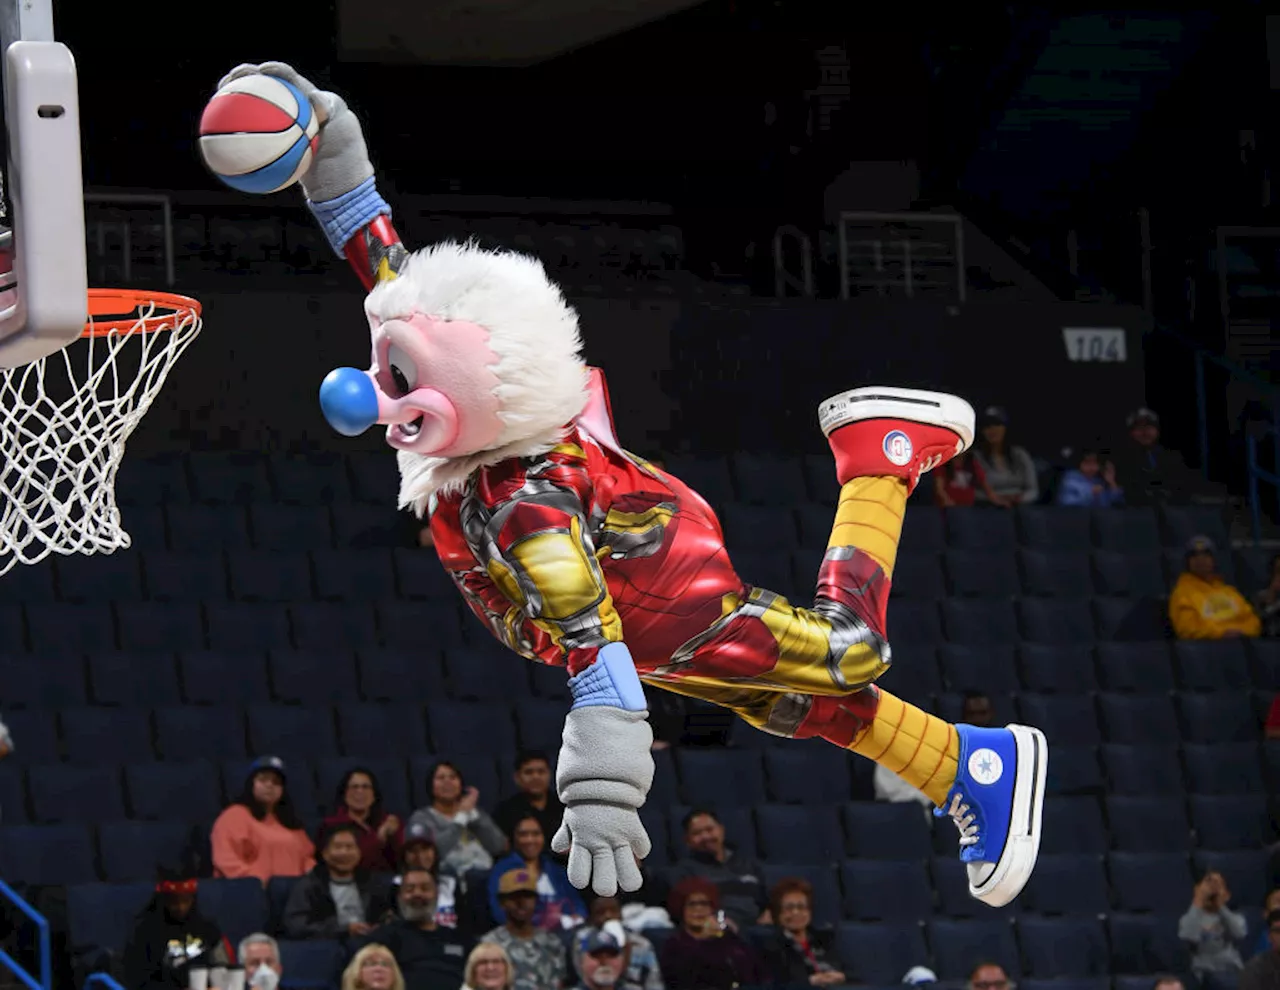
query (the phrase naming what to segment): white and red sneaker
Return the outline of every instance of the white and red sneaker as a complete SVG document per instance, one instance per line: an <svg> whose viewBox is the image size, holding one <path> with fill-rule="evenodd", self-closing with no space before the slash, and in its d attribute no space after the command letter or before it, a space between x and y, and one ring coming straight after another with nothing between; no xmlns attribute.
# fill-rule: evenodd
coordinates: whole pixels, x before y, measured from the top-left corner
<svg viewBox="0 0 1280 990"><path fill-rule="evenodd" d="M968 449L974 438L975 410L962 398L946 393L891 387L870 386L847 391L824 400L818 407L819 423L835 455L838 481L843 484L856 477L891 476L903 478L913 491L920 477Z"/></svg>

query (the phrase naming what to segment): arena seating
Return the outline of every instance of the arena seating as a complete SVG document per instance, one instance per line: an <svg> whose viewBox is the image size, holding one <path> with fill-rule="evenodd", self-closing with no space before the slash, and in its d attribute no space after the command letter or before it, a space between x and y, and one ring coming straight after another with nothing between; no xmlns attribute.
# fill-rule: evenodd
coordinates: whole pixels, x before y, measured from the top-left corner
<svg viewBox="0 0 1280 990"><path fill-rule="evenodd" d="M488 803L511 791L510 760L517 746L555 750L567 695L560 673L507 656L468 616L431 552L414 548L405 519L392 508L393 457L286 459L194 454L126 465L117 488L135 548L102 558L62 558L0 578L0 682L16 752L0 766L0 876L17 885L67 884L72 945L119 948L157 862L200 834L239 786L248 757L271 751L289 760L292 796L312 826L329 806L341 773L356 761L374 769L394 811L424 804L425 770L439 753L457 761ZM721 810L732 844L764 861L768 881L795 874L814 881L818 921L835 924L857 981L895 984L909 966L930 960L944 981L962 977L975 953L995 957L1033 986L1038 978L1073 978L1072 988L1106 987L1106 976L1186 969L1174 922L1189 901L1193 868L1220 866L1256 933L1272 827L1265 798L1280 780L1280 744L1260 742L1258 726L1280 682L1280 642L1170 642L1162 604L1186 535L1206 531L1229 546L1220 518L1204 509L1094 511L1033 507L1011 513L910 507L889 619L895 662L883 685L954 719L967 690L990 694L998 716L1042 725L1053 746L1041 865L1024 898L997 912L969 899L949 822L932 823L918 806L873 803L870 764L823 744L783 742L736 723L729 748L661 750L645 819L654 838L653 870L669 866L683 847L680 818L691 804ZM673 465L720 507L740 571L803 601L831 520L830 487L808 464L747 457ZM213 879L201 885L201 902L233 938L273 923L289 884ZM293 986L323 985L332 947L287 946ZM1267 556L1244 552L1223 560L1248 592L1266 571Z"/></svg>

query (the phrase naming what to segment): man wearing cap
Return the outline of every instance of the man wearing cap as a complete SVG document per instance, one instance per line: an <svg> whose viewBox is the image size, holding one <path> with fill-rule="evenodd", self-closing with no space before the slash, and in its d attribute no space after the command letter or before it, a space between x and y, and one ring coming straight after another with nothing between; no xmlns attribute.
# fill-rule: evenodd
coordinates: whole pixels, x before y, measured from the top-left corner
<svg viewBox="0 0 1280 990"><path fill-rule="evenodd" d="M620 922L610 921L602 928L591 930L581 938L576 960L580 979L578 987L584 990L612 990L620 985L626 970L626 936Z"/></svg>
<svg viewBox="0 0 1280 990"><path fill-rule="evenodd" d="M1190 471L1178 455L1160 445L1160 419L1152 409L1142 407L1133 411L1127 418L1128 437L1119 443L1111 454L1111 461L1115 464L1117 481L1125 493L1126 503L1131 506L1147 506L1187 502L1192 489L1204 487L1202 481Z"/></svg>
<svg viewBox="0 0 1280 990"><path fill-rule="evenodd" d="M442 871L439 865L439 854L431 827L423 822L416 822L406 826L401 851L401 874L412 868L426 869L434 877L437 887L436 919L438 924L447 928L459 928L459 919L457 907L457 877L450 871ZM398 887L402 878L397 875L393 884Z"/></svg>
<svg viewBox="0 0 1280 990"><path fill-rule="evenodd" d="M481 940L501 945L511 960L514 973L514 990L555 990L564 986L566 975L566 955L564 945L555 935L536 929L533 922L538 900L536 877L528 869L518 868L503 873L499 879L497 896L506 917L506 923L486 934Z"/></svg>
<svg viewBox="0 0 1280 990"><path fill-rule="evenodd" d="M620 898L599 896L590 903L588 923L577 931L574 946L574 967L580 975L583 971L582 957L592 935L607 928L624 946L621 963L621 975L616 982L617 990L663 990L664 983L655 948L644 936L628 930L622 925L622 906Z"/></svg>
<svg viewBox="0 0 1280 990"><path fill-rule="evenodd" d="M1262 623L1246 598L1238 590L1223 579L1216 566L1216 547L1208 537L1201 535L1192 538L1187 544L1185 569L1176 582L1169 601L1169 617L1179 639L1216 639L1260 636Z"/></svg>

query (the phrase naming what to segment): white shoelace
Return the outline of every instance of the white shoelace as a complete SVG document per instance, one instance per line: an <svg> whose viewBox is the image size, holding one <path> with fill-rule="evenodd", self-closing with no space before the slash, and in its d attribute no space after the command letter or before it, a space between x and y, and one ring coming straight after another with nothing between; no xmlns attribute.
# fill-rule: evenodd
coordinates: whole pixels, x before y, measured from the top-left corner
<svg viewBox="0 0 1280 990"><path fill-rule="evenodd" d="M978 841L978 832L979 828L975 821L976 816L970 813L969 805L963 803L960 794L956 793L953 797L952 801L946 812L952 819L960 833L959 844L962 847L973 845Z"/></svg>

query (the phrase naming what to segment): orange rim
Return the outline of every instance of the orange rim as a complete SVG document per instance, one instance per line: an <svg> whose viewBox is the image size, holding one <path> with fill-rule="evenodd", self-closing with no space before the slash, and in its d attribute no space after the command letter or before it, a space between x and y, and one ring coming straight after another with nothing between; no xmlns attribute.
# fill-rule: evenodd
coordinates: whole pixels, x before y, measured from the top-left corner
<svg viewBox="0 0 1280 990"><path fill-rule="evenodd" d="M197 300L179 294L141 289L88 289L88 320L82 333L82 337L96 337L132 331L146 333L172 330L182 322L200 317L203 308ZM149 310L153 305L155 310L150 316L142 317L140 313Z"/></svg>

